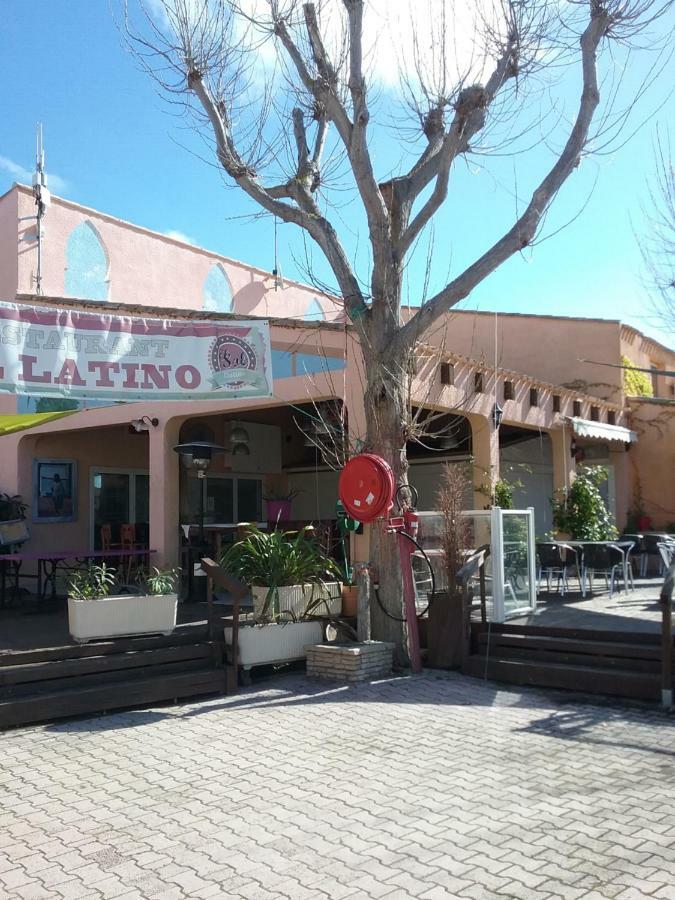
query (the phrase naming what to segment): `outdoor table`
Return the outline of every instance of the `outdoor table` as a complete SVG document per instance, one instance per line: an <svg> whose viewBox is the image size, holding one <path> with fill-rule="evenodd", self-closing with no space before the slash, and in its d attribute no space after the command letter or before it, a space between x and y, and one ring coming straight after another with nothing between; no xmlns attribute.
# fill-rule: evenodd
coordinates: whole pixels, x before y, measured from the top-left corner
<svg viewBox="0 0 675 900"><path fill-rule="evenodd" d="M142 545L132 545L123 549L114 549L90 551L81 549L73 550L58 550L39 552L24 552L0 556L0 607L5 606L7 589L7 578L8 572L12 586L12 594L16 598L19 588L20 577L36 579L37 584L37 594L41 601L45 598L48 588L51 587L51 599L56 596L56 578L59 572L68 574L80 569L83 565L98 560L146 558L157 551ZM33 562L37 564L37 571L35 575L21 572L22 563Z"/></svg>
<svg viewBox="0 0 675 900"><path fill-rule="evenodd" d="M632 576L629 563L630 553L635 544L634 540L616 540L600 541L578 540L568 540L538 541L537 544L548 544L560 546L568 546L579 550L583 562L584 547L591 545L602 546L610 546L619 550L622 556L622 567L626 591L628 591L628 577L630 572L631 580L631 585L633 585ZM582 596L585 596L586 591L583 582L585 580L582 575Z"/></svg>

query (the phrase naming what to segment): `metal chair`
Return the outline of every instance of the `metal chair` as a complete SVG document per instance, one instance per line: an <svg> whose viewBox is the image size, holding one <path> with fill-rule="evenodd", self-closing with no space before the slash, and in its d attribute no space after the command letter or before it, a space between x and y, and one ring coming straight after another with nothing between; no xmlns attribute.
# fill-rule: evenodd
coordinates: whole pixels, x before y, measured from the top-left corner
<svg viewBox="0 0 675 900"><path fill-rule="evenodd" d="M656 544L661 558L661 574L669 569L675 558L675 541L661 541Z"/></svg>
<svg viewBox="0 0 675 900"><path fill-rule="evenodd" d="M593 587L593 579L597 571L604 574L607 589L611 598L613 594L615 582L622 578L624 582L624 591L628 591L624 566L624 555L620 548L612 544L596 543L591 542L584 545L583 560L583 577L589 585L589 591L592 595Z"/></svg>
<svg viewBox="0 0 675 900"><path fill-rule="evenodd" d="M580 586L581 593L585 598L585 588L576 551L572 546L566 544L552 543L539 543L537 547L538 569L537 588L539 592L542 578L545 573L547 588L547 592L551 593L551 581L552 577L557 577L557 589L562 597L569 588L567 574L569 567L574 566Z"/></svg>

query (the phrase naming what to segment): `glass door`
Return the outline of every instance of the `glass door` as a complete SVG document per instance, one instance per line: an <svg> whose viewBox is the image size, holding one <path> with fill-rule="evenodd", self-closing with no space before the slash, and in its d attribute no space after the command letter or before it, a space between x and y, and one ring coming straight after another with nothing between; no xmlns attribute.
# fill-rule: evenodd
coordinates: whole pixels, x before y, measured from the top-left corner
<svg viewBox="0 0 675 900"><path fill-rule="evenodd" d="M503 581L503 615L504 619L529 613L536 607L536 584L533 554L534 540L532 515L531 511L499 510L501 521Z"/></svg>
<svg viewBox="0 0 675 900"><path fill-rule="evenodd" d="M119 544L121 525L130 523L136 525L136 542L147 543L149 538L149 478L147 472L128 470L97 469L91 471L90 488L90 545L95 550L102 550L102 527L110 525L111 544Z"/></svg>

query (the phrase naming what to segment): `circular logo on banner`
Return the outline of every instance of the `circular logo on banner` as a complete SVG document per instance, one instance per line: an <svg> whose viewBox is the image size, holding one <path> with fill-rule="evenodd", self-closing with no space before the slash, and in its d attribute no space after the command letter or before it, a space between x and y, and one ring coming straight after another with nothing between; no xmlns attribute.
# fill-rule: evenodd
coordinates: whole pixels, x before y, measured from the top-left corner
<svg viewBox="0 0 675 900"><path fill-rule="evenodd" d="M231 335L221 335L215 339L210 349L210 366L215 375L219 386L232 390L237 390L248 384L250 380L244 373L256 370L258 360L256 352L249 342Z"/></svg>

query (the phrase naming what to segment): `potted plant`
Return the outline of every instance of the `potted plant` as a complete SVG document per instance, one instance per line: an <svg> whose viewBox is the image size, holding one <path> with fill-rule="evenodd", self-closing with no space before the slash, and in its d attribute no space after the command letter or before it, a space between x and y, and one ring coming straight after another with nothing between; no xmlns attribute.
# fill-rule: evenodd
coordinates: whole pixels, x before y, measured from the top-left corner
<svg viewBox="0 0 675 900"><path fill-rule="evenodd" d="M137 593L112 593L116 586L115 570L101 563L73 573L69 581L68 598L68 613L70 634L77 642L131 635L160 633L166 635L172 633L176 623L177 597L176 589L178 570L161 570L153 567L151 574L146 577L144 587Z"/></svg>
<svg viewBox="0 0 675 900"><path fill-rule="evenodd" d="M457 464L446 464L441 479L441 484L437 497L437 502L442 524L441 541L443 556L445 590L434 595L429 606L427 629L428 666L436 668L456 668L462 664L464 628L463 586L457 574L465 563L465 552L470 546L469 524L463 513L469 482L467 470Z"/></svg>
<svg viewBox="0 0 675 900"><path fill-rule="evenodd" d="M276 524L280 522L285 522L290 520L291 516L292 501L298 494L298 490L283 490L272 488L266 492L263 499L267 502L267 518L270 523Z"/></svg>
<svg viewBox="0 0 675 900"><path fill-rule="evenodd" d="M602 466L586 467L578 468L575 480L568 490L560 491L552 498L553 523L559 533L567 534L572 540L605 541L617 538L617 530L600 491L600 486L608 477L607 469Z"/></svg>
<svg viewBox="0 0 675 900"><path fill-rule="evenodd" d="M12 495L2 492L0 496L0 552L11 551L13 547L20 545L30 536L25 520L25 514L27 507L20 495Z"/></svg>
<svg viewBox="0 0 675 900"><path fill-rule="evenodd" d="M244 539L234 544L221 556L220 565L251 587L254 605L253 615L249 623L243 623L239 631L239 663L246 669L259 664L276 663L305 658L305 646L322 641L322 625L316 616L340 613L341 587L337 579L340 571L335 562L322 551L313 538L311 526L297 532L263 531L253 527ZM226 641L231 641L231 629L225 628Z"/></svg>

